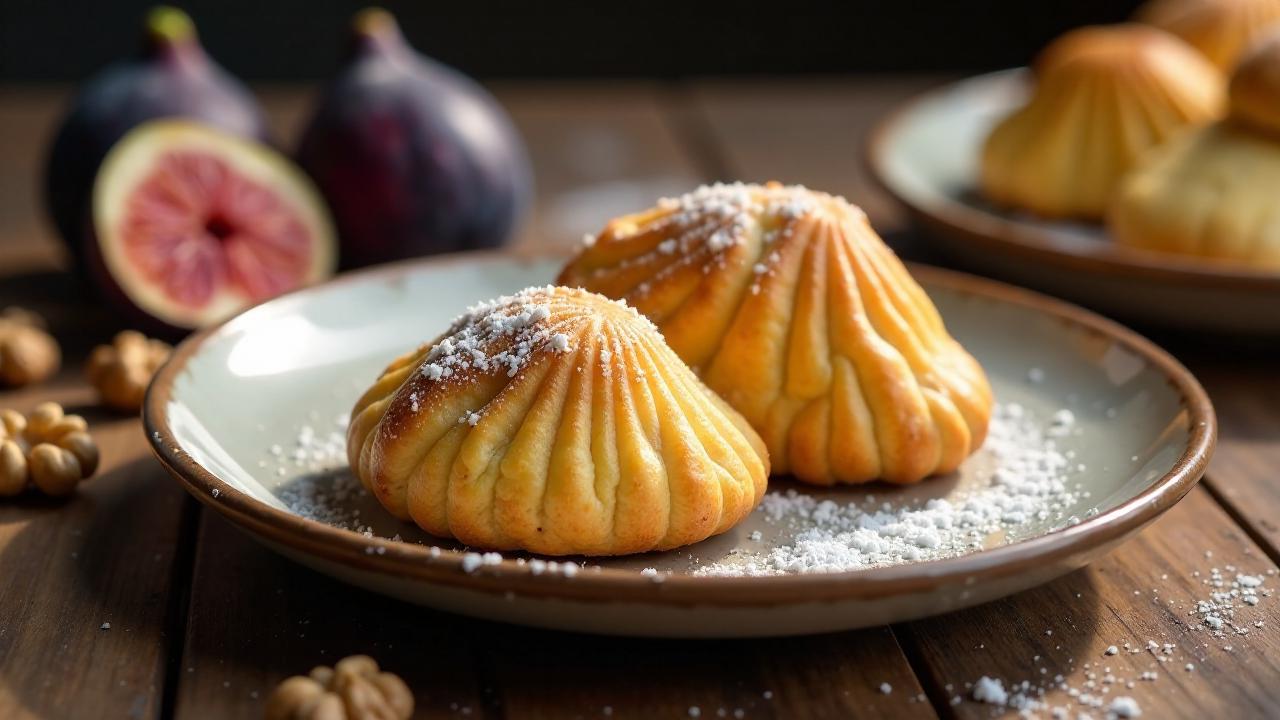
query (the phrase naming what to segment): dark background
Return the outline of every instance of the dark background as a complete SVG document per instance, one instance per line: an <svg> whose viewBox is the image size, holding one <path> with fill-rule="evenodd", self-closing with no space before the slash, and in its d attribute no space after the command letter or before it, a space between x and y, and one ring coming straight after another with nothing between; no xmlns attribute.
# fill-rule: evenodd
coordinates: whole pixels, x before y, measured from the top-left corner
<svg viewBox="0 0 1280 720"><path fill-rule="evenodd" d="M382 3L399 17L408 37L420 51L480 77L679 77L703 75L845 73L864 71L973 71L1025 64L1048 40L1075 25L1122 20L1131 13L1138 0L974 0L807 2L776 0L769 2L601 2L461 0ZM208 51L233 73L249 80L304 80L327 76L340 60L349 16L367 3L296 0L189 0L172 3L192 13ZM141 18L153 3L139 0L0 0L0 82L74 81L136 48Z"/></svg>

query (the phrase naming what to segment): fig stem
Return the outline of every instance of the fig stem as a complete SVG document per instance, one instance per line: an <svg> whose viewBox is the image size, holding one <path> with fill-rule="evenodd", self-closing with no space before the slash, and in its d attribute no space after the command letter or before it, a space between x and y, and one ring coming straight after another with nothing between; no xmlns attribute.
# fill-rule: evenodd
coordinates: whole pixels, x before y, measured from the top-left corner
<svg viewBox="0 0 1280 720"><path fill-rule="evenodd" d="M397 29L397 23L393 15L382 7L369 7L358 12L353 19L353 28L357 35L368 36L377 35L387 31Z"/></svg>
<svg viewBox="0 0 1280 720"><path fill-rule="evenodd" d="M193 69L202 68L207 62L199 42L195 26L189 15L180 9L171 6L161 5L151 8L144 23L145 27L148 49L151 54L166 59L176 65Z"/></svg>
<svg viewBox="0 0 1280 720"><path fill-rule="evenodd" d="M180 9L165 5L153 7L148 13L145 23L148 36L153 40L161 44L175 44L185 42L196 38L195 26L189 15Z"/></svg>
<svg viewBox="0 0 1280 720"><path fill-rule="evenodd" d="M356 52L368 50L380 51L384 53L393 53L403 48L403 38L398 24L393 14L383 8L375 6L363 9L354 16L352 21L353 43Z"/></svg>

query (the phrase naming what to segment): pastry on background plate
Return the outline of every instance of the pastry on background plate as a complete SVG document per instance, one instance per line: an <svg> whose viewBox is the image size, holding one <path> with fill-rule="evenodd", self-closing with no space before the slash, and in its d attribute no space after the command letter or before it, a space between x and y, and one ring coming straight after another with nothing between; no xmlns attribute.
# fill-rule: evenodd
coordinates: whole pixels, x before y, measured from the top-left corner
<svg viewBox="0 0 1280 720"><path fill-rule="evenodd" d="M1256 40L1280 20L1280 0L1151 0L1137 10L1135 19L1162 29L1180 37L1202 53L1223 71L1231 71L1242 53Z"/></svg>
<svg viewBox="0 0 1280 720"><path fill-rule="evenodd" d="M432 533L484 549L521 549L548 555L614 555L675 548L724 532L744 518L759 503L767 484L769 461L764 444L741 416L707 388L667 345L652 323L627 306L580 289L536 287L473 307L435 341L394 361L356 404L347 436L352 470L388 511Z"/></svg>
<svg viewBox="0 0 1280 720"><path fill-rule="evenodd" d="M1222 75L1191 47L1172 35L1148 26L1135 24L1081 28L1063 35L1045 49L1034 64L1035 85L1028 103L995 125L982 150L980 184L983 195L996 204L1051 218L1101 219L1120 178L1144 151L1164 142L1187 127L1209 123L1221 115L1224 100Z"/></svg>
<svg viewBox="0 0 1280 720"><path fill-rule="evenodd" d="M657 323L671 347L758 430L768 447L774 471L817 484L856 483L879 479L905 484L954 469L983 442L993 399L982 368L947 332L930 299L869 225L864 212L838 196L770 183L764 186L739 184L707 186L643 212L615 219L568 264L558 281L624 300Z"/></svg>
<svg viewBox="0 0 1280 720"><path fill-rule="evenodd" d="M1227 119L1179 139L1145 157L1123 183L1109 214L1109 230L1120 245L1249 264L1253 266L1280 269L1280 35L1272 34L1244 56L1230 83L1230 112Z"/></svg>

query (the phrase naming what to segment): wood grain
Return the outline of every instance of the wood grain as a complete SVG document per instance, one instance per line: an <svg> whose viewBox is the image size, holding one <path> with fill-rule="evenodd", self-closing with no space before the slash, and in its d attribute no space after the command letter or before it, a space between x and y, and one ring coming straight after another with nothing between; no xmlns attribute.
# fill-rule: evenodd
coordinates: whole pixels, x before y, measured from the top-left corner
<svg viewBox="0 0 1280 720"><path fill-rule="evenodd" d="M1216 359L1203 355L1193 356L1188 362L1211 395L1220 423L1220 438L1207 481L1217 497L1266 549L1273 559L1280 560L1280 484L1277 480L1277 470L1280 466L1280 379L1274 360L1280 354L1280 349L1245 362Z"/></svg>
<svg viewBox="0 0 1280 720"><path fill-rule="evenodd" d="M317 665L330 665L348 655L362 653L375 657L384 668L401 675L415 692L418 718L482 716L484 703L478 653L484 633L480 623L413 607L345 585L301 567L256 544L211 511L202 515L183 655L177 677L176 718L249 718L261 716L263 702L275 686L289 675L304 674Z"/></svg>
<svg viewBox="0 0 1280 720"><path fill-rule="evenodd" d="M811 637L721 641L646 640L583 636L521 630L502 634L489 649L507 718L544 719L611 716L617 718L834 718L873 717L933 718L937 717L887 627ZM572 690L566 690L564 678L572 678ZM887 682L889 694L878 689Z"/></svg>
<svg viewBox="0 0 1280 720"><path fill-rule="evenodd" d="M171 659L174 620L182 589L176 581L189 559L194 504L154 462L138 420L101 411L82 377L82 362L92 345L112 335L119 323L86 298L83 289L65 269L66 259L40 204L44 153L54 122L64 108L68 93L59 89L5 89L0 94L0 236L0 307L16 303L44 314L62 347L65 367L57 378L39 387L0 392L0 405L25 412L41 401L54 400L86 416L102 454L102 468L71 500L58 502L29 497L0 504L0 624L0 717L150 718L161 715L167 664Z"/></svg>
<svg viewBox="0 0 1280 720"><path fill-rule="evenodd" d="M918 698L922 691L906 663L887 629L794 639L717 642L607 638L514 627L440 613L391 600L336 582L266 551L212 513L204 513L176 709L177 718L258 716L269 690L286 677L354 653L368 653L409 682L418 703L416 718L456 717L554 718L611 716L617 718L688 717L692 707L704 718L733 717L736 709L746 718L818 717L843 718L862 712L910 711L909 717L934 718L932 707ZM881 682L891 682L895 692L886 696L877 690Z"/></svg>
<svg viewBox="0 0 1280 720"><path fill-rule="evenodd" d="M0 717L149 718L160 714L171 637L172 603L176 600L175 571L185 560L191 500L164 474L147 449L139 421L97 411L75 365L48 387L0 394L0 406L27 411L37 403L51 398L86 416L102 453L102 469L67 502L28 497L0 504L0 630Z"/></svg>

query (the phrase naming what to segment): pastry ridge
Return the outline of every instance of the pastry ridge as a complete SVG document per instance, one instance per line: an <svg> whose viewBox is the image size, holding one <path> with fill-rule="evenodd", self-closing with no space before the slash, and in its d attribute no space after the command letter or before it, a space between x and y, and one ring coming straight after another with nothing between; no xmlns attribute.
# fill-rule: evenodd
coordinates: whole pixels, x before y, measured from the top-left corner
<svg viewBox="0 0 1280 720"><path fill-rule="evenodd" d="M980 367L948 333L928 296L871 228L863 212L843 199L797 186L734 184L709 185L679 198L663 199L656 208L613 220L562 271L559 281L623 300L655 321L670 345L706 382L755 427L768 447L773 468L814 484L859 483L879 479L906 484L955 469L984 439L992 402L990 387Z"/></svg>
<svg viewBox="0 0 1280 720"><path fill-rule="evenodd" d="M1080 28L1057 39L1042 52L1034 67L1036 83L1028 102L995 125L982 149L979 181L983 194L997 204L1026 210L1045 217L1101 218L1121 177L1145 151L1168 140L1186 127L1206 124L1221 116L1225 99L1222 75L1189 46L1165 32L1139 24Z"/></svg>
<svg viewBox="0 0 1280 720"><path fill-rule="evenodd" d="M702 384L665 343L654 326L632 308L585 291L550 286L530 289L474 307L434 341L394 361L356 404L348 431L348 454L353 471L388 511L433 533L485 549L521 549L548 555L609 555L668 549L696 542L731 528L759 503L767 483L770 462L763 442L740 415Z"/></svg>
<svg viewBox="0 0 1280 720"><path fill-rule="evenodd" d="M1231 71L1240 57L1254 41L1280 21L1280 0L1150 0L1135 13L1136 19L1176 35L1198 50L1222 71Z"/></svg>
<svg viewBox="0 0 1280 720"><path fill-rule="evenodd" d="M1280 186L1280 88L1280 35L1272 35L1257 44L1241 61L1230 81L1230 115L1224 120L1181 137L1145 156L1121 184L1108 214L1108 228L1119 245L1267 268L1280 268L1280 203L1275 202L1275 188Z"/></svg>

